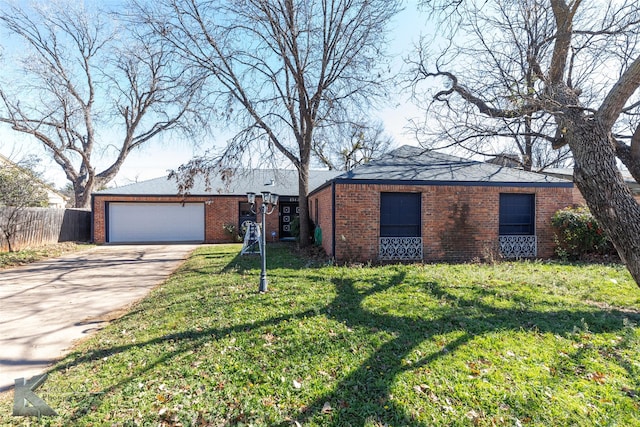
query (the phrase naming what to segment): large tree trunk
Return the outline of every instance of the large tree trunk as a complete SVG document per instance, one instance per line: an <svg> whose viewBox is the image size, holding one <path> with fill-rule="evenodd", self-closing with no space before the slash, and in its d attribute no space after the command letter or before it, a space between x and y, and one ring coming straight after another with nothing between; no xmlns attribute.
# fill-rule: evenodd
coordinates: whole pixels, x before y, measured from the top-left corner
<svg viewBox="0 0 640 427"><path fill-rule="evenodd" d="M575 162L574 180L586 201L589 208L611 241L636 282L640 287L640 206L633 197L629 188L625 183L616 165L613 141L607 129L595 120L583 119L575 122L567 133L567 141L573 152Z"/></svg>
<svg viewBox="0 0 640 427"><path fill-rule="evenodd" d="M74 182L74 193L75 197L74 208L83 209L89 209L91 208L90 204L91 200L91 194L93 190L85 187L80 186L76 186Z"/></svg>
<svg viewBox="0 0 640 427"><path fill-rule="evenodd" d="M309 221L308 192L309 174L309 165L300 168L299 173L299 229L300 233L299 240L299 246L302 248L308 247L310 243L309 238L310 234Z"/></svg>
<svg viewBox="0 0 640 427"><path fill-rule="evenodd" d="M114 179L123 163L127 155L120 155L118 159L108 168L104 171L96 175L93 168L83 165L81 168L82 175L67 173L68 178L72 182L74 190L74 208L91 210L91 196L94 191L98 191L102 189ZM77 178L73 179L74 175Z"/></svg>
<svg viewBox="0 0 640 427"><path fill-rule="evenodd" d="M93 183L96 181L92 180L88 182L85 180L78 179L72 182L73 186L73 194L74 198L73 207L79 209L91 209L91 193L93 193L94 188Z"/></svg>
<svg viewBox="0 0 640 427"><path fill-rule="evenodd" d="M84 180L77 180L73 182L74 194L74 208L91 210L91 195L95 190L100 188L104 184L102 181L98 182L97 178L93 178L88 181Z"/></svg>

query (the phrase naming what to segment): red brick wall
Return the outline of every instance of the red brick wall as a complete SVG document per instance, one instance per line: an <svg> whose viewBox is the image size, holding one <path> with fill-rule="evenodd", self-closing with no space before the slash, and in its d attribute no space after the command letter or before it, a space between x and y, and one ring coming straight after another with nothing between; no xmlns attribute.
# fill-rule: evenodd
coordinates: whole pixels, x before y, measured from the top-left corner
<svg viewBox="0 0 640 427"><path fill-rule="evenodd" d="M333 231L332 187L328 186L310 197L310 216L315 221L315 203L318 202L318 225L322 228L324 250L338 261L374 261L378 257L380 192L417 192L422 194L422 231L424 259L428 261L448 260L453 261L470 260L476 258L484 259L497 254L498 240L498 209L500 193L536 193L536 231L538 238L538 256L542 258L550 257L553 253L553 232L550 225L550 219L554 212L573 203L575 195L570 188L530 188L474 186L420 186L336 184L336 206L335 237ZM223 224L230 223L238 225L239 202L246 200L245 196L189 196L185 198L178 196L107 196L97 195L95 199L93 218L95 243L106 242L105 207L107 202L183 202L212 202L205 205L205 243L231 242L232 238L223 230ZM279 216L277 211L267 217L267 239L271 241L271 232L275 231L278 239ZM336 254L332 253L335 240Z"/></svg>
<svg viewBox="0 0 640 427"><path fill-rule="evenodd" d="M582 205L586 206L586 202L583 197L580 191L577 187L575 185L572 191L572 196L573 204L576 205Z"/></svg>
<svg viewBox="0 0 640 427"><path fill-rule="evenodd" d="M108 202L184 202L205 202L205 243L225 243L234 241L232 237L224 230L223 225L229 223L234 224L237 228L239 217L239 202L246 201L246 196L188 196L184 197L178 196L119 196L97 195L94 199L93 222L93 238L95 243L101 244L106 242L105 208ZM271 232L275 231L278 235L279 220L277 209L272 215L267 216L267 239L271 239ZM261 218L258 214L257 222L261 222Z"/></svg>
<svg viewBox="0 0 640 427"><path fill-rule="evenodd" d="M332 227L333 221L332 198L332 187L329 186L309 197L309 202L310 206L309 210L311 218L315 225L320 227L322 231L322 246L324 250L328 255L332 256L333 229ZM318 206L318 216L316 221L316 209L315 211L316 202Z"/></svg>
<svg viewBox="0 0 640 427"><path fill-rule="evenodd" d="M279 207L277 207L270 215L266 215L266 238L268 243L273 240L272 236L272 232L275 232L276 240L280 238L279 231ZM257 218L257 222L260 223L262 222L261 214L258 211ZM257 197L257 201L261 202L261 198Z"/></svg>
<svg viewBox="0 0 640 427"><path fill-rule="evenodd" d="M553 255L553 232L549 221L554 212L572 203L572 188L537 188L470 186L425 186L336 184L335 209L336 214L335 229L335 255L331 251L333 238L324 224L331 221L331 215L321 215L320 224L323 230L323 248L338 261L374 261L378 258L380 192L416 192L422 194L422 231L424 259L428 261L462 261L497 256L498 246L498 213L500 193L521 193L536 194L536 233L538 237L538 256L544 259ZM314 199L319 199L320 211L331 208L330 187L311 196L313 207Z"/></svg>

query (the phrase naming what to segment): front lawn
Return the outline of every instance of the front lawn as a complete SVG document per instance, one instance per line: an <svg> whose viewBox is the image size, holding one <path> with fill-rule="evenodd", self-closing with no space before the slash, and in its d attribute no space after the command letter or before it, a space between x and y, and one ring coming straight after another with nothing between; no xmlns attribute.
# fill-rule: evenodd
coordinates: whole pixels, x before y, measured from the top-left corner
<svg viewBox="0 0 640 427"><path fill-rule="evenodd" d="M517 263L368 267L319 265L290 251L288 246L269 245L269 294L257 294L260 258L239 255L239 244L201 247L167 283L160 287L128 314L80 345L54 368L47 381L36 393L61 415L36 421L10 417L11 396L5 396L0 407L0 425L158 426L286 425L323 426L413 426L458 425L463 426L640 425L640 291L622 266Z"/></svg>

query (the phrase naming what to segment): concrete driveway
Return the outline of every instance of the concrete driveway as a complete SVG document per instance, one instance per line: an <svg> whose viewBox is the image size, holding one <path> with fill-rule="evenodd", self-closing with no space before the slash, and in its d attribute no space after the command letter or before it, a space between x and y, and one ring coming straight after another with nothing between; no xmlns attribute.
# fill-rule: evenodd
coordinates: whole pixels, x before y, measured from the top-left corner
<svg viewBox="0 0 640 427"><path fill-rule="evenodd" d="M166 279L187 258L197 245L123 245L119 246L102 246L13 269L0 270L0 393L12 387L16 378L29 378L44 371L48 366L63 356L76 340L86 337L114 318L114 311L119 310L144 297L148 291Z"/></svg>

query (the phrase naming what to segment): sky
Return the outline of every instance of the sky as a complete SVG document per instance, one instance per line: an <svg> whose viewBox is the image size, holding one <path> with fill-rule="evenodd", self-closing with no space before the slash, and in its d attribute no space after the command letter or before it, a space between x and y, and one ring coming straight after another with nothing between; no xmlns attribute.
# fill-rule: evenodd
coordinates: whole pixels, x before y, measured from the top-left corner
<svg viewBox="0 0 640 427"><path fill-rule="evenodd" d="M195 147L191 141L171 136L167 134L159 137L147 145L129 155L117 176L110 186L120 186L135 182L168 175L168 170L174 169L187 162L195 155L202 154L207 147L220 147L225 142L225 138L212 139L205 142L202 147ZM40 166L45 180L52 183L56 188L62 188L68 183L61 168L47 156L40 144L33 139L12 130L6 125L0 125L0 153L15 161L27 155L36 155L42 159ZM399 70L403 65L403 58L407 57L418 42L421 34L425 31L426 16L418 12L416 0L409 0L405 5L405 9L398 14L390 26L390 41L389 52L395 56L394 67ZM405 131L409 119L420 115L419 109L409 101L408 95L398 93L387 101L387 106L374 114L382 120L388 133L394 138L396 146L407 144L416 146L418 142ZM109 161L106 153L102 159L96 158L98 169Z"/></svg>

